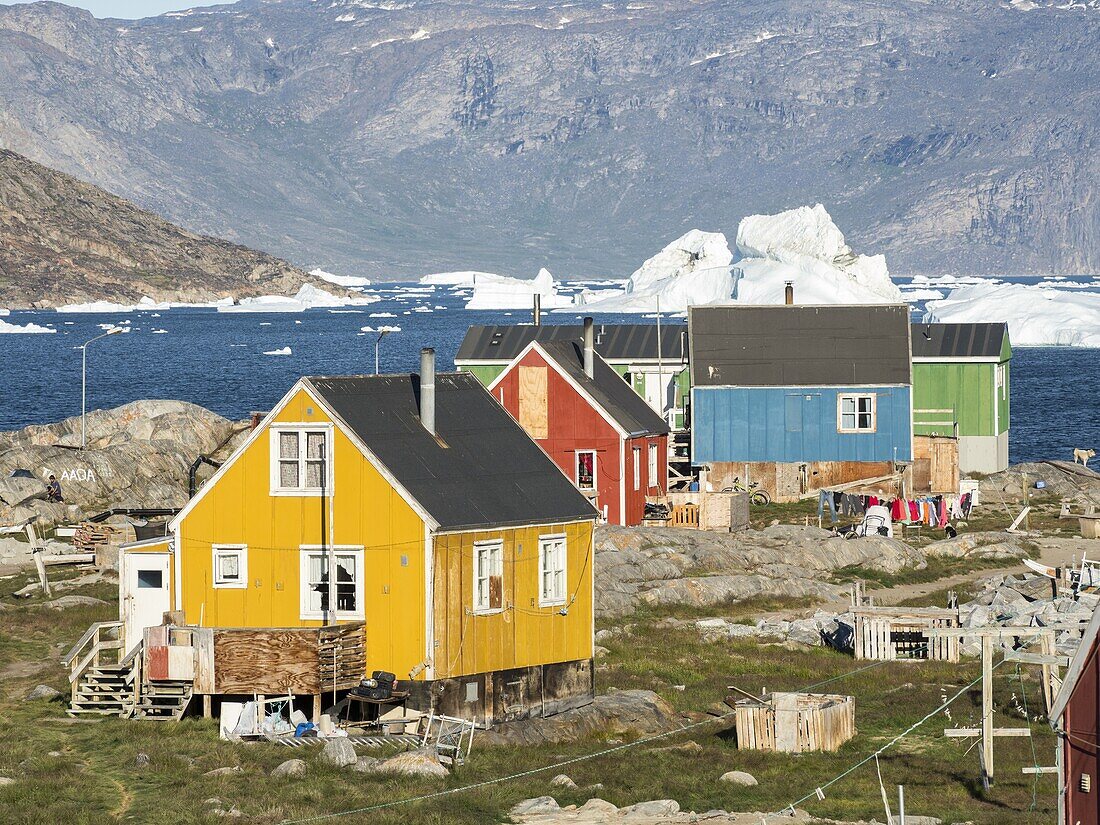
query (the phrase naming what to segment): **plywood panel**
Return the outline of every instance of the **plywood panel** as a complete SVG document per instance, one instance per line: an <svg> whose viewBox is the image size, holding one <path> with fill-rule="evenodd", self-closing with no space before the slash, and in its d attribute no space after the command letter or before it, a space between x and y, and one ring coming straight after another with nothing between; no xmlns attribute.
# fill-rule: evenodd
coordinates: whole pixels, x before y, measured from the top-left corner
<svg viewBox="0 0 1100 825"><path fill-rule="evenodd" d="M532 438L537 440L546 439L549 433L548 420L547 366L519 366L519 422Z"/></svg>
<svg viewBox="0 0 1100 825"><path fill-rule="evenodd" d="M223 694L244 693L282 694L288 692L296 694L316 694L320 692L318 665L317 631L308 629L242 630L214 630L214 659L216 692Z"/></svg>

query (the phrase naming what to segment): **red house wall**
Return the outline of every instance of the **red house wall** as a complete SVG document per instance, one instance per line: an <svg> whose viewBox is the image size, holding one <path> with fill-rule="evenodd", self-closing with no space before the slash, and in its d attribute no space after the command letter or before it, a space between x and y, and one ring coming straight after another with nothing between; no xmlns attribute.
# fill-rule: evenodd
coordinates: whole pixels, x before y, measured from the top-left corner
<svg viewBox="0 0 1100 825"><path fill-rule="evenodd" d="M1098 764L1097 752L1098 726L1100 719L1100 665L1097 654L1097 648L1094 644L1063 715L1062 724L1068 735L1063 737L1063 762L1065 797L1065 824L1098 825L1100 821L1100 778L1097 774ZM1082 773L1091 776L1091 790L1087 794L1079 789Z"/></svg>
<svg viewBox="0 0 1100 825"><path fill-rule="evenodd" d="M575 457L577 450L596 449L596 505L602 512L606 505L608 523L636 525L642 521L646 494L656 495L660 490L667 490L667 436L641 437L627 441L621 473L620 457L624 444L617 431L591 404L536 351L532 350L504 371L493 391L494 395L518 422L519 418L519 366L547 367L547 439L534 439L572 481L576 482ZM648 479L648 445L651 441L658 444L658 479ZM633 446L641 447L640 490L633 489ZM623 491L626 499L625 519L620 504Z"/></svg>

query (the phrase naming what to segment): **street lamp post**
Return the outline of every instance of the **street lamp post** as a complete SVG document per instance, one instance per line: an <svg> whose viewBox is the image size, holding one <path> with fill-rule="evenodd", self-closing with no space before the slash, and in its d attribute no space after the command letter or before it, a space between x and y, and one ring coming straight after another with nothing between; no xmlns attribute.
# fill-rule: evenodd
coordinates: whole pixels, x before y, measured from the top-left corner
<svg viewBox="0 0 1100 825"><path fill-rule="evenodd" d="M119 327L115 327L102 334L94 337L85 342L81 347L82 353L82 403L81 426L81 449L86 448L86 381L87 347L93 342L108 336L124 332L125 330Z"/></svg>
<svg viewBox="0 0 1100 825"><path fill-rule="evenodd" d="M385 335L391 330L387 329L380 329L375 344L375 365L374 374L378 375L380 371L379 362L379 350L380 344Z"/></svg>

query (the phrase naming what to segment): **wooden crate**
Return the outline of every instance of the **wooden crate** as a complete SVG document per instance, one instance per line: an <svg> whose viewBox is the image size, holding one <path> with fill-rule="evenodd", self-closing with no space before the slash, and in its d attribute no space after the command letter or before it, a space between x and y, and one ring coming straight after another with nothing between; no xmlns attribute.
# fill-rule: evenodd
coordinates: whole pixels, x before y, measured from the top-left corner
<svg viewBox="0 0 1100 825"><path fill-rule="evenodd" d="M957 610L944 608L911 608L883 606L854 608L852 612L855 620L853 646L855 658L877 661L916 661L927 660L959 662L959 638L937 636L930 639L926 632L932 628L956 628L960 626Z"/></svg>
<svg viewBox="0 0 1100 825"><path fill-rule="evenodd" d="M855 735L855 701L853 696L800 693L772 693L755 700L748 698L726 700L735 710L737 749L795 753L814 751L835 751Z"/></svg>

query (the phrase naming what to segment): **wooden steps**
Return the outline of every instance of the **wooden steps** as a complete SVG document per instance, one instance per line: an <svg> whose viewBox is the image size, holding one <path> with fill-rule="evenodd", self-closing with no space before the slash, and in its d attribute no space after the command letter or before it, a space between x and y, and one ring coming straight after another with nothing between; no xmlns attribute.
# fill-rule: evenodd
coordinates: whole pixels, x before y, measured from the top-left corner
<svg viewBox="0 0 1100 825"><path fill-rule="evenodd" d="M181 681L152 681L147 684L139 704L134 707L134 718L166 721L180 720L186 711L192 697L192 682L179 680Z"/></svg>
<svg viewBox="0 0 1100 825"><path fill-rule="evenodd" d="M74 685L69 711L70 715L90 714L124 716L128 716L133 704L132 681L131 668L118 665L102 665L89 667Z"/></svg>

